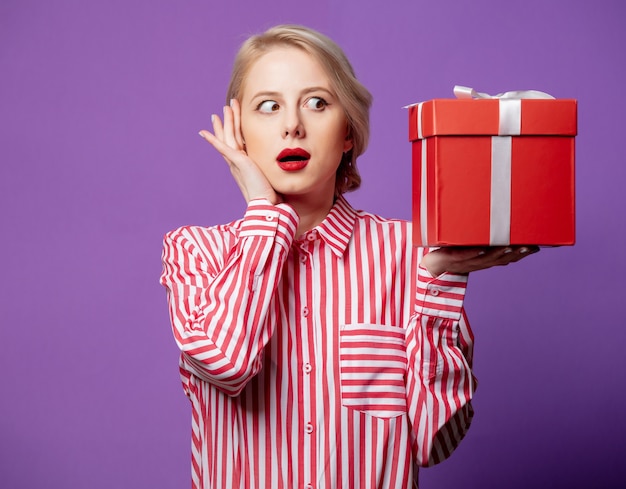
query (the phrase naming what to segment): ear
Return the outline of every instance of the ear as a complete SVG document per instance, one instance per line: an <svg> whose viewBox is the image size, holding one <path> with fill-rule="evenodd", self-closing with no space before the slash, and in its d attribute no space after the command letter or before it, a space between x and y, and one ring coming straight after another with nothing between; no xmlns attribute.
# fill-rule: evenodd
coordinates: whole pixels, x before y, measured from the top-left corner
<svg viewBox="0 0 626 489"><path fill-rule="evenodd" d="M349 151L353 148L353 140L351 135L351 131L347 128L345 139L344 138L343 152L345 153Z"/></svg>

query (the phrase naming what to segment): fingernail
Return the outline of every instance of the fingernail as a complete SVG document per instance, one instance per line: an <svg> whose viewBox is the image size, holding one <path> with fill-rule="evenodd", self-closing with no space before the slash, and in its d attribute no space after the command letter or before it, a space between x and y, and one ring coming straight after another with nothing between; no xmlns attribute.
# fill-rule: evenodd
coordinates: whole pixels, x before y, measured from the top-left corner
<svg viewBox="0 0 626 489"><path fill-rule="evenodd" d="M230 107L232 108L234 103L234 99L230 99Z"/></svg>
<svg viewBox="0 0 626 489"><path fill-rule="evenodd" d="M211 123L213 124L215 120L215 116L216 118L215 114L212 114L211 117Z"/></svg>
<svg viewBox="0 0 626 489"><path fill-rule="evenodd" d="M520 248L519 252L522 254L528 253L529 249L525 247L521 247L523 248Z"/></svg>
<svg viewBox="0 0 626 489"><path fill-rule="evenodd" d="M478 256L486 255L484 254L487 253L483 250L482 250L478 252Z"/></svg>
<svg viewBox="0 0 626 489"><path fill-rule="evenodd" d="M200 132L199 130L198 135L204 139L204 135L203 135L201 130Z"/></svg>
<svg viewBox="0 0 626 489"><path fill-rule="evenodd" d="M507 254L512 252L512 249L510 248L505 248L503 251L504 254Z"/></svg>

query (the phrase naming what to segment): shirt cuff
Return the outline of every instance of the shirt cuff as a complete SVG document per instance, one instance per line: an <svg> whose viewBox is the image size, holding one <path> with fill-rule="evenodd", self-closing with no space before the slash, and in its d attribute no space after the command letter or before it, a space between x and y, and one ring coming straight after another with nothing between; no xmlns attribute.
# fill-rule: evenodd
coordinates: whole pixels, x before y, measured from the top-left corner
<svg viewBox="0 0 626 489"><path fill-rule="evenodd" d="M415 312L425 315L456 320L460 320L462 312L468 278L468 274L460 274L444 273L435 278L430 274L426 268L419 266L416 290L416 299Z"/></svg>
<svg viewBox="0 0 626 489"><path fill-rule="evenodd" d="M249 202L246 212L243 219L241 228L239 233L241 237L254 236L277 237L288 249L291 245L295 236L299 222L299 217L293 208L286 204L280 204L274 205L265 199L256 199Z"/></svg>

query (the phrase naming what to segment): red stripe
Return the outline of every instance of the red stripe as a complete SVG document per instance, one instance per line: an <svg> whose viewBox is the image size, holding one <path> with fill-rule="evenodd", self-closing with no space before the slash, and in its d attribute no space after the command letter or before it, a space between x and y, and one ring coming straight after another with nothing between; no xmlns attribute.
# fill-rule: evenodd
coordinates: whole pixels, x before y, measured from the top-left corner
<svg viewBox="0 0 626 489"><path fill-rule="evenodd" d="M395 386L404 386L405 382L402 380L382 380L370 379L365 381L351 380L347 379L342 381L342 385L347 386L352 386L365 385L369 386L380 385L392 387Z"/></svg>

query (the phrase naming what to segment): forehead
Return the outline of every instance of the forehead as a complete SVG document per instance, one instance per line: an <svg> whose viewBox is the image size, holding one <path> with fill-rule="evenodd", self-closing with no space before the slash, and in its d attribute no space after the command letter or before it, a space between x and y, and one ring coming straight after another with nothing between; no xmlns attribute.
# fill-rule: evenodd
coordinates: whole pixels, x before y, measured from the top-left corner
<svg viewBox="0 0 626 489"><path fill-rule="evenodd" d="M278 92L303 90L314 86L327 88L330 92L332 88L332 82L324 67L314 56L299 48L288 46L276 46L261 55L251 64L244 81L243 97L251 96L258 91L274 91Z"/></svg>

